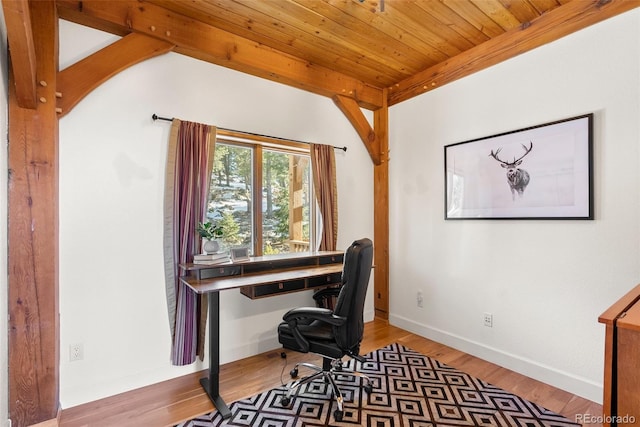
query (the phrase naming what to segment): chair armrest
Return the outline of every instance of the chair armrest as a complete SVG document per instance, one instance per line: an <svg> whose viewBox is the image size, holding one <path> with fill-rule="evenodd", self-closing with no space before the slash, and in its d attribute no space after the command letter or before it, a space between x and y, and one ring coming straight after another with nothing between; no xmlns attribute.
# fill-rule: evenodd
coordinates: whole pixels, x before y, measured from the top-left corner
<svg viewBox="0 0 640 427"><path fill-rule="evenodd" d="M308 319L321 321L335 326L339 326L343 325L347 318L334 315L332 310L324 308L314 307L298 307L300 308L295 308L289 311L283 316L283 320L290 324L293 321L304 319Z"/></svg>
<svg viewBox="0 0 640 427"><path fill-rule="evenodd" d="M319 301L323 299L332 296L336 296L336 297L340 294L341 287L334 287L332 288L325 288L318 291L313 294L313 297L315 301Z"/></svg>
<svg viewBox="0 0 640 427"><path fill-rule="evenodd" d="M298 345L299 345L303 352L308 352L310 347L307 339L302 334L298 326L298 321L303 321L304 319L303 325L308 324L307 320L316 320L330 324L334 326L339 326L345 323L346 318L344 317L334 315L332 311L328 309L315 307L301 307L290 310L283 316L283 320L287 323Z"/></svg>

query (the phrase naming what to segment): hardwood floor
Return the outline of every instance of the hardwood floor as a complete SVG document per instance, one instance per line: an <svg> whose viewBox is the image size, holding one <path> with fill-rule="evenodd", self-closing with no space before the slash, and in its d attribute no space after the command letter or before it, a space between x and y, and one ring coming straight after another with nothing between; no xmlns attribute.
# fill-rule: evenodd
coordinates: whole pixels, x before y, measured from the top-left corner
<svg viewBox="0 0 640 427"><path fill-rule="evenodd" d="M214 407L200 386L199 380L204 374L195 373L61 411L60 427L98 426L167 426L212 411ZM389 325L384 321L376 320L365 325L365 336L361 348L363 354L395 342L399 343L527 399L563 415L573 421L578 414L602 415L602 406L595 403L451 348ZM278 349L221 366L221 377L220 388L223 398L229 403L277 386L289 380L288 371L297 361L309 361L320 364L320 358L288 351L286 360L280 357L282 349Z"/></svg>

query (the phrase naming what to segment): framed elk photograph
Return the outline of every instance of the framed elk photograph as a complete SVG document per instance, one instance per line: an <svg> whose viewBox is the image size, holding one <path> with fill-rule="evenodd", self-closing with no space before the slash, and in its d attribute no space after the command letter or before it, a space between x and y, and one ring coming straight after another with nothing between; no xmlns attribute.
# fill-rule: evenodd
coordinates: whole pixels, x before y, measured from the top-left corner
<svg viewBox="0 0 640 427"><path fill-rule="evenodd" d="M593 113L580 116L445 146L445 219L593 219Z"/></svg>

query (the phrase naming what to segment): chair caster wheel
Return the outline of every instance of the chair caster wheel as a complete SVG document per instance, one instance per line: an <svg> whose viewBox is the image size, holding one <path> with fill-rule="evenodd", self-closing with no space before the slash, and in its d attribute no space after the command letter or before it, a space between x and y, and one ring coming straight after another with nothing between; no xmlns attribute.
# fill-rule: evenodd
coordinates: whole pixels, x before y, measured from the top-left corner
<svg viewBox="0 0 640 427"><path fill-rule="evenodd" d="M280 402L283 407L287 407L289 406L291 402L291 398L286 396L283 396L280 401Z"/></svg>
<svg viewBox="0 0 640 427"><path fill-rule="evenodd" d="M342 421L343 417L343 411L337 410L335 411L334 412L334 417L337 422L338 422Z"/></svg>
<svg viewBox="0 0 640 427"><path fill-rule="evenodd" d="M298 370L299 369L295 368L291 370L290 373L291 378L296 378L298 375Z"/></svg>
<svg viewBox="0 0 640 427"><path fill-rule="evenodd" d="M373 390L373 386L370 384L368 384L363 387L365 391L367 394L371 394Z"/></svg>

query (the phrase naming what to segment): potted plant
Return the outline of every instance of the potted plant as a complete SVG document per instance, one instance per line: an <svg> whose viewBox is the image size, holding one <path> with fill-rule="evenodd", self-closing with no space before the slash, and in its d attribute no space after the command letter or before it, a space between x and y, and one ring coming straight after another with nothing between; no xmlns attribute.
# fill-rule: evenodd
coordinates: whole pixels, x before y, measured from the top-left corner
<svg viewBox="0 0 640 427"><path fill-rule="evenodd" d="M216 253L219 249L219 243L216 239L223 237L223 231L221 226L217 225L210 221L203 223L199 223L196 230L203 239L203 252L207 254L211 254Z"/></svg>

